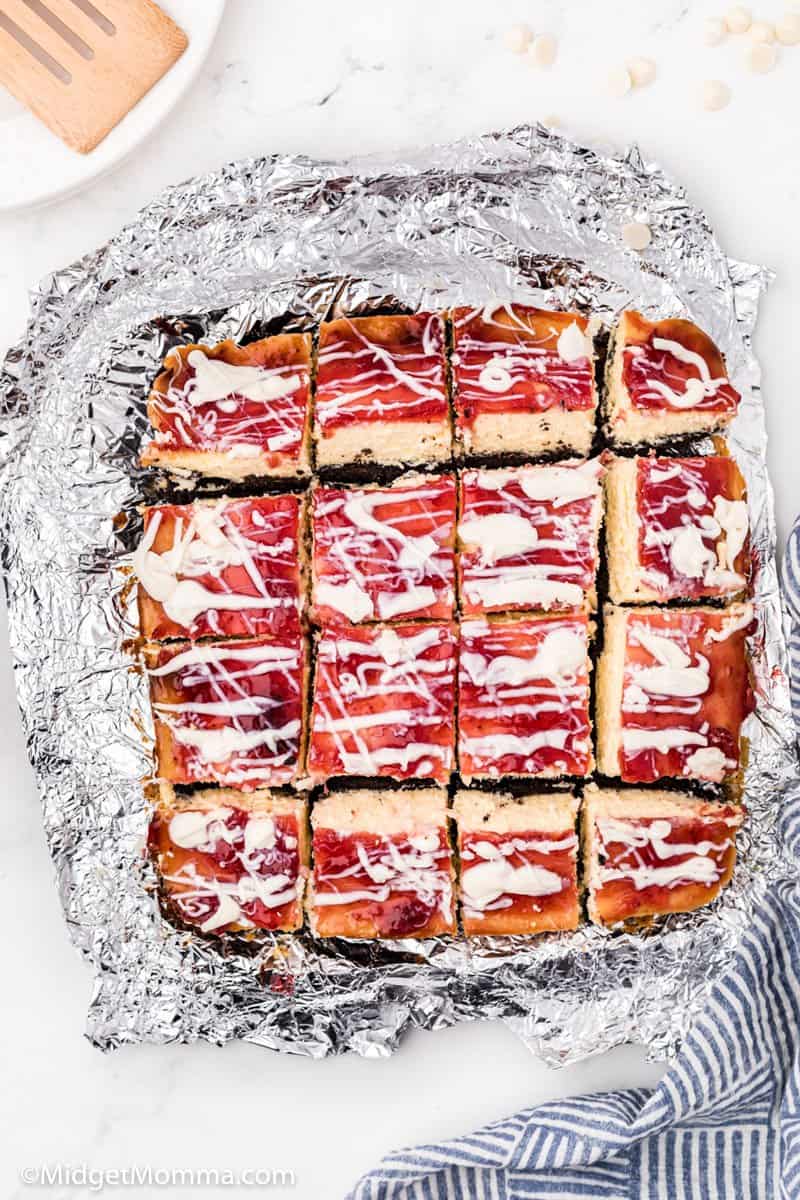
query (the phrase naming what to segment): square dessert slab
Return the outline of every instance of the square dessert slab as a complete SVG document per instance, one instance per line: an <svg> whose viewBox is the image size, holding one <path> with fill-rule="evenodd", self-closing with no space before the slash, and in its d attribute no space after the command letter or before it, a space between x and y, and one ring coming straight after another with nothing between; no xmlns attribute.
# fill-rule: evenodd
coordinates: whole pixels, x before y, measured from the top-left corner
<svg viewBox="0 0 800 1200"><path fill-rule="evenodd" d="M569 793L532 794L520 797L476 790L461 790L454 799L453 812L457 826L460 864L459 895L463 928L466 934L531 934L578 927L580 916L577 870L578 838L574 827L580 802Z"/></svg>
<svg viewBox="0 0 800 1200"><path fill-rule="evenodd" d="M390 487L345 488L321 486L314 489L312 503L313 561L313 616L321 624L344 619L354 622L452 618L455 588L454 548L456 515L456 485L453 475L403 477Z"/></svg>
<svg viewBox="0 0 800 1200"><path fill-rule="evenodd" d="M145 510L143 539L133 557L134 569L139 581L138 600L141 633L151 640L252 637L286 630L299 632L299 620L303 602L302 537L303 501L295 495L201 501L186 505L160 505Z"/></svg>
<svg viewBox="0 0 800 1200"><path fill-rule="evenodd" d="M727 608L620 609L609 605L605 614L605 643L598 667L596 715L598 738L598 766L601 773L632 783L646 783L669 777L720 782L738 771L741 758L741 727L752 706L746 639L754 618L752 604L734 604Z"/></svg>
<svg viewBox="0 0 800 1200"><path fill-rule="evenodd" d="M615 603L667 602L673 600L732 599L746 588L748 571L748 516L744 481L733 458L716 456L684 458L619 458L612 461L606 477L607 501L606 530L610 596Z"/></svg>
<svg viewBox="0 0 800 1200"><path fill-rule="evenodd" d="M315 401L315 438L317 462L321 466L364 463L392 465L447 461L451 454L452 434L446 387L444 319L437 312L406 315L341 318L321 325Z"/></svg>
<svg viewBox="0 0 800 1200"><path fill-rule="evenodd" d="M316 645L316 665L307 770L315 784L335 776L391 777L397 780L430 779L442 783L448 779L454 764L456 629L451 623L433 623L417 625L328 626L320 630Z"/></svg>
<svg viewBox="0 0 800 1200"><path fill-rule="evenodd" d="M635 311L624 312L613 334L607 358L605 412L607 432L612 442L623 445L655 442L676 436L707 433L724 428L736 414L740 396L729 380L722 355L709 336L692 322L681 319L669 319L651 322Z"/></svg>
<svg viewBox="0 0 800 1200"><path fill-rule="evenodd" d="M473 778L497 778L504 775L541 777L586 776L593 767L589 705L590 682L589 623L585 614L464 620L461 625L459 660L459 729L458 752L461 776L468 781Z"/></svg>
<svg viewBox="0 0 800 1200"><path fill-rule="evenodd" d="M599 530L602 517L602 467L598 459L585 462L491 470L465 470L461 477L458 565L461 612L468 616L492 612L594 608L596 604L595 576L597 571Z"/></svg>
<svg viewBox="0 0 800 1200"><path fill-rule="evenodd" d="M162 779L177 784L212 782L246 789L292 782L299 775L304 741L307 658L305 642L298 633L277 637L217 643L152 645L145 648L156 734L157 771Z"/></svg>
<svg viewBox="0 0 800 1200"><path fill-rule="evenodd" d="M447 826L447 794L442 788L381 791L356 790L332 793L315 804L312 812L313 872L308 905L312 932L319 937L375 938L419 938L455 932L454 870Z"/></svg>
<svg viewBox="0 0 800 1200"><path fill-rule="evenodd" d="M256 476L300 477L309 473L311 338L308 334L280 334L241 347L229 340L212 347L193 345L178 346L168 354L148 400L148 416L156 435L142 453L141 464L233 480Z"/></svg>
<svg viewBox="0 0 800 1200"><path fill-rule="evenodd" d="M585 881L590 919L595 923L610 925L630 919L674 912L687 912L711 903L730 880L736 859L735 835L744 818L744 810L736 806L652 789L602 790L591 787L586 790L582 812Z"/></svg>
<svg viewBox="0 0 800 1200"><path fill-rule="evenodd" d="M453 310L453 382L458 446L467 455L525 454L531 456L569 450L581 455L588 454L593 440L597 402L594 373L595 355L588 319L576 313L551 312L520 304L491 305L481 308L460 307Z"/></svg>
<svg viewBox="0 0 800 1200"><path fill-rule="evenodd" d="M160 799L150 823L148 841L164 894L184 922L213 933L254 930L296 930L303 925L303 900L309 865L308 807L305 798L259 790L248 793L228 788L200 789L179 797L170 785L162 784Z"/></svg>

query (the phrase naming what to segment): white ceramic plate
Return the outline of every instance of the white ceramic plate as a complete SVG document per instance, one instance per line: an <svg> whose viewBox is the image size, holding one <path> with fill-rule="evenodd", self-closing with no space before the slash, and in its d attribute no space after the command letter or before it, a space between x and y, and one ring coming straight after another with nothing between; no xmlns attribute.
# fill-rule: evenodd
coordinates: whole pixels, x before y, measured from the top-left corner
<svg viewBox="0 0 800 1200"><path fill-rule="evenodd" d="M195 79L211 47L223 13L225 0L160 0L161 6L187 33L190 42L184 55L93 152L84 156L70 150L0 86L0 213L38 206L79 190L118 164L158 127Z"/></svg>

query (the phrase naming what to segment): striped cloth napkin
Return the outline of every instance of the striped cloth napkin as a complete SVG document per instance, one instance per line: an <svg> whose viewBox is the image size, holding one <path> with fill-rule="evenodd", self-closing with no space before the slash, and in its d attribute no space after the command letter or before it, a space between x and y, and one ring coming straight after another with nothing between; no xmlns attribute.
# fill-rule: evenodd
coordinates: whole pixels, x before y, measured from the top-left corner
<svg viewBox="0 0 800 1200"><path fill-rule="evenodd" d="M800 795L799 791L784 813L782 832L788 849L798 861L798 879L773 885L736 955L732 968L713 988L708 1005L657 1088L600 1093L547 1104L521 1112L453 1141L392 1153L356 1185L348 1200L603 1200L800 1200ZM800 733L800 518L790 537L784 563L784 591L792 622L790 645L793 711Z"/></svg>

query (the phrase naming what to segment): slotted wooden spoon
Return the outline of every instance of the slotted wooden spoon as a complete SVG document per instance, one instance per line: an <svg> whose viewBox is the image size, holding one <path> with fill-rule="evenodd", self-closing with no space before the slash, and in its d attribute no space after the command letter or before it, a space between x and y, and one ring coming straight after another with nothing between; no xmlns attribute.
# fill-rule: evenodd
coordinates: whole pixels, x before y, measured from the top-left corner
<svg viewBox="0 0 800 1200"><path fill-rule="evenodd" d="M185 33L151 0L0 0L0 82L71 148L85 154L91 151L181 56L188 43Z"/></svg>

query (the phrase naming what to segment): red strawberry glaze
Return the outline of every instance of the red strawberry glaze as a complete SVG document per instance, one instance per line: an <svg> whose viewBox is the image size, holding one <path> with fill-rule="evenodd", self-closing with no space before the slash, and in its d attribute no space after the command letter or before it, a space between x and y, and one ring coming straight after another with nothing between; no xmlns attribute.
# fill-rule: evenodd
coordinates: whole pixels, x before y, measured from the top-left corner
<svg viewBox="0 0 800 1200"><path fill-rule="evenodd" d="M455 631L450 624L430 624L418 626L329 627L322 630L317 647L315 686L308 763L309 773L316 782L338 775L388 776L397 779L424 778L445 781L452 770L455 655Z"/></svg>
<svg viewBox="0 0 800 1200"><path fill-rule="evenodd" d="M720 562L720 549L724 557L730 551L724 530L719 523L720 502L727 508L744 505L744 482L734 460L724 455L676 459L639 459L637 465L637 492L639 557L645 583L666 599L710 597L737 591L746 586L748 551L746 537L732 564L728 561ZM688 528L695 532L705 549L707 560L693 576L678 568L682 558L676 551L676 537Z"/></svg>
<svg viewBox="0 0 800 1200"><path fill-rule="evenodd" d="M256 928L269 930L297 928L302 922L302 882L305 870L300 861L300 829L296 814L265 815L222 803L217 807L206 805L199 809L159 809L150 824L149 843L165 890L184 921L212 933Z"/></svg>
<svg viewBox="0 0 800 1200"><path fill-rule="evenodd" d="M159 772L162 777L176 783L217 782L248 790L261 785L290 782L298 773L302 726L305 653L300 635L287 635L280 639L194 645L179 643L151 650L149 670L152 702L156 719Z"/></svg>
<svg viewBox="0 0 800 1200"><path fill-rule="evenodd" d="M240 348L229 340L214 347L182 346L172 351L165 361L166 370L158 377L148 403L148 414L155 431L154 447L163 451L190 450L212 452L245 459L259 456L274 468L289 460L299 461L308 421L311 341L308 335L288 334L271 337ZM217 362L227 374L227 391L224 379L212 377Z"/></svg>
<svg viewBox="0 0 800 1200"><path fill-rule="evenodd" d="M413 315L345 318L321 325L316 392L316 416L323 435L348 425L370 422L424 421L445 421L448 413L444 369L444 322L437 313L418 313Z"/></svg>
<svg viewBox="0 0 800 1200"><path fill-rule="evenodd" d="M301 585L298 547L300 498L287 495L184 505L161 505L146 510L142 543L134 556L134 567L139 577L139 607L143 636L159 640L178 638L249 637L285 631L299 632Z"/></svg>
<svg viewBox="0 0 800 1200"><path fill-rule="evenodd" d="M341 621L343 616L355 622L397 618L451 618L454 598L454 550L456 507L455 479L450 475L438 477L420 476L389 488L347 489L320 486L313 495L315 618L322 623Z"/></svg>
<svg viewBox="0 0 800 1200"><path fill-rule="evenodd" d="M621 724L620 775L627 782L651 782L659 778L685 776L718 781L738 770L741 726L754 704L749 683L745 642L752 623L752 606L735 605L726 610L686 609L631 612L627 621Z"/></svg>
<svg viewBox="0 0 800 1200"><path fill-rule="evenodd" d="M460 427L470 427L480 414L539 413L555 408L567 411L591 410L595 404L593 364L588 354L568 362L559 352L559 338L570 326L575 325L580 333L586 333L586 318L574 313L550 312L518 304L476 308L461 307L452 311L454 343L453 367L457 421Z"/></svg>
<svg viewBox="0 0 800 1200"><path fill-rule="evenodd" d="M505 774L550 776L563 775L585 776L592 768L589 701L588 623L586 616L567 617L535 617L513 620L474 620L462 622L459 669L459 762L463 776L497 777Z"/></svg>
<svg viewBox="0 0 800 1200"><path fill-rule="evenodd" d="M323 828L314 831L313 907L316 932L322 936L409 937L429 936L453 930L451 859L446 830L439 828L412 835L398 834L389 835L364 832L343 834Z"/></svg>
<svg viewBox="0 0 800 1200"><path fill-rule="evenodd" d="M635 312L625 314L622 380L634 408L645 410L700 410L734 414L740 400L740 394L729 382L722 356L707 334L689 321L670 319L651 323ZM695 383L686 397L688 381L702 381L704 388ZM688 402L691 395L695 396L694 402Z"/></svg>
<svg viewBox="0 0 800 1200"><path fill-rule="evenodd" d="M497 932L531 932L574 927L578 924L577 835L570 827L559 832L515 831L511 834L488 831L463 832L460 837L462 919L466 933ZM490 891L483 882L479 885L472 880L488 870L486 864L501 864L502 874L497 874L497 886ZM507 890L501 891L503 875L507 877ZM532 878L531 868L538 872L539 878ZM514 872L517 876L519 890L515 890Z"/></svg>
<svg viewBox="0 0 800 1200"><path fill-rule="evenodd" d="M603 920L611 923L647 913L654 914L697 907L709 901L729 877L735 857L735 833L743 818L743 811L732 806L709 805L700 807L709 815L680 817L642 818L634 816L598 819L594 824L598 861L594 867L593 900Z"/></svg>
<svg viewBox="0 0 800 1200"><path fill-rule="evenodd" d="M488 612L581 608L587 603L587 593L593 590L597 565L602 465L595 460L585 463L500 470L467 470L462 474L459 571L462 612L467 616Z"/></svg>

